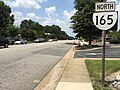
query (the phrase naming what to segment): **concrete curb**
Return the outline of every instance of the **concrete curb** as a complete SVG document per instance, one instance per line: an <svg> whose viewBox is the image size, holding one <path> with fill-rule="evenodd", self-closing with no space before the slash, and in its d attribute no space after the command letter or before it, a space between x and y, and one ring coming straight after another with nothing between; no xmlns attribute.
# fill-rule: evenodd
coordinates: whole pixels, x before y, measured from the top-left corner
<svg viewBox="0 0 120 90"><path fill-rule="evenodd" d="M78 51L84 51L95 50L103 48L102 47L101 45L101 47L88 49L82 50L75 50ZM120 48L120 46L108 46L106 47L115 48Z"/></svg>
<svg viewBox="0 0 120 90"><path fill-rule="evenodd" d="M97 48L95 48L82 50L74 50L77 51L84 51L95 50L103 48L101 47Z"/></svg>
<svg viewBox="0 0 120 90"><path fill-rule="evenodd" d="M74 45L67 53L54 67L45 77L37 86L37 88L36 86L34 90L55 90L56 87L62 75L67 64L69 60L73 59L74 55Z"/></svg>
<svg viewBox="0 0 120 90"><path fill-rule="evenodd" d="M102 58L75 58L78 59L82 59L89 60L87 59L94 60L102 60ZM105 58L105 60L120 60L120 58Z"/></svg>

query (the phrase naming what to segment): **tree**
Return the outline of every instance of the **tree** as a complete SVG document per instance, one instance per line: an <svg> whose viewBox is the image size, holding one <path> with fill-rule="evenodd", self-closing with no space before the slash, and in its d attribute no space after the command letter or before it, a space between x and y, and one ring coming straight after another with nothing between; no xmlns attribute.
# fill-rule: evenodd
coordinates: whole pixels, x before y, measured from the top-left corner
<svg viewBox="0 0 120 90"><path fill-rule="evenodd" d="M16 37L16 35L18 35L20 28L14 25L9 25L7 28L9 34L7 35L11 37Z"/></svg>
<svg viewBox="0 0 120 90"><path fill-rule="evenodd" d="M36 38L36 34L37 32L35 30L31 29L29 29L27 33L28 33L28 38L26 38L30 41L32 41Z"/></svg>
<svg viewBox="0 0 120 90"><path fill-rule="evenodd" d="M60 39L61 32L62 32L60 27L56 25L52 25L51 27L52 33L56 35L57 39Z"/></svg>
<svg viewBox="0 0 120 90"><path fill-rule="evenodd" d="M111 32L108 33L108 36L112 38L120 39L120 29L119 31L115 31Z"/></svg>
<svg viewBox="0 0 120 90"><path fill-rule="evenodd" d="M12 14L11 16L11 8L9 6L5 5L3 1L0 1L0 35L2 35L7 36L8 34L7 28L9 25L13 25L14 21L14 15Z"/></svg>
<svg viewBox="0 0 120 90"><path fill-rule="evenodd" d="M61 31L60 38L61 40L65 40L70 38L69 37L66 33L65 31Z"/></svg>
<svg viewBox="0 0 120 90"><path fill-rule="evenodd" d="M35 38L44 37L45 37L44 30L43 26L41 25L37 22L35 22L31 20L23 20L20 25L20 30L21 28L20 32L22 37L27 39L30 40L34 40Z"/></svg>
<svg viewBox="0 0 120 90"><path fill-rule="evenodd" d="M51 26L46 25L45 27L44 25L44 29L45 33L53 33Z"/></svg>
<svg viewBox="0 0 120 90"><path fill-rule="evenodd" d="M54 34L57 39L61 40L68 39L68 36L65 31L62 31L60 27L56 25L48 26L48 25L44 27L44 29L45 33L49 33Z"/></svg>
<svg viewBox="0 0 120 90"><path fill-rule="evenodd" d="M91 39L93 39L97 38L101 35L101 31L99 30L92 30L92 15L94 11L94 5L95 7L94 3L95 5L95 0L75 0L74 4L75 4L76 13L71 17L71 21L72 25L71 28L72 28L74 33L78 33L77 34L76 36L80 38L81 37L86 40L89 40L89 45L91 45ZM98 0L101 1L103 0Z"/></svg>

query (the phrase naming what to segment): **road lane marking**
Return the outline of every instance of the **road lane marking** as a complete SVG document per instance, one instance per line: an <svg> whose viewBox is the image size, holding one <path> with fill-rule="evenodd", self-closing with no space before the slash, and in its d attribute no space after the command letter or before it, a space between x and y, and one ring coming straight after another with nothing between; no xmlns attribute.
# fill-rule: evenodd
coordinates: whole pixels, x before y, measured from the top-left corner
<svg viewBox="0 0 120 90"><path fill-rule="evenodd" d="M86 55L102 55L102 53L86 53Z"/></svg>

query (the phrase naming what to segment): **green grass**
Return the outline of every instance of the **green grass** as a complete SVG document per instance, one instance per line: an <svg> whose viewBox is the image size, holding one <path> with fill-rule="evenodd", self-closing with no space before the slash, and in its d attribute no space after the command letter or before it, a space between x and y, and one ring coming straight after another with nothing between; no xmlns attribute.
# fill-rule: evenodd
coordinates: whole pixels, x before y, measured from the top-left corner
<svg viewBox="0 0 120 90"><path fill-rule="evenodd" d="M102 87L101 84L102 71L101 67L102 69L102 60L86 60L85 62L88 69L89 74L94 88L94 90L109 90L111 89L107 86L108 87ZM120 70L120 61L116 60L108 60L110 61L106 60L106 64L105 65L106 69L105 72L106 76L109 75L109 74L117 71Z"/></svg>
<svg viewBox="0 0 120 90"><path fill-rule="evenodd" d="M34 41L29 41L26 43L31 44L29 43L34 43Z"/></svg>

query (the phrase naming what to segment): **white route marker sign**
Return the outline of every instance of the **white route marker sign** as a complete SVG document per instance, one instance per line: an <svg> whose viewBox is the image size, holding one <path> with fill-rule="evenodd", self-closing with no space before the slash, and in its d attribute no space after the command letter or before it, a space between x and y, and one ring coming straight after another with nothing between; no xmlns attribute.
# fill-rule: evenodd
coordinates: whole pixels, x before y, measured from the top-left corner
<svg viewBox="0 0 120 90"><path fill-rule="evenodd" d="M114 24L115 26L118 19L118 14L119 13L115 12L115 2L99 2L101 3L96 3L95 6L95 11L97 12L93 13L93 19L92 17L94 25L99 29L102 30L108 30L112 28L113 26L114 28Z"/></svg>
<svg viewBox="0 0 120 90"><path fill-rule="evenodd" d="M98 13L94 13L93 16L93 22L96 27L102 30L107 30L113 27L116 23L118 16L117 12L100 12Z"/></svg>

